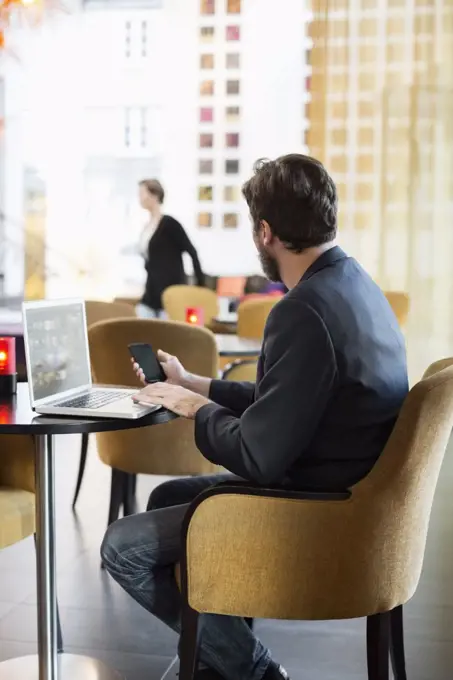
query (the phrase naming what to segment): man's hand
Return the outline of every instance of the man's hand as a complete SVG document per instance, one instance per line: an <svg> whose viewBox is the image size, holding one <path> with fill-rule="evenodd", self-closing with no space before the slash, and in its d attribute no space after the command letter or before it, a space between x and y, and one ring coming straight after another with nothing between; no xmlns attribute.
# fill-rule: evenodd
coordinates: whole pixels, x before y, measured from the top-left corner
<svg viewBox="0 0 453 680"><path fill-rule="evenodd" d="M179 386L185 388L192 393L207 398L209 396L211 383L211 379L189 373L183 366L177 357L160 350L157 353L157 357L167 377L167 385ZM140 366L132 360L133 369L143 385L147 385L144 374Z"/></svg>
<svg viewBox="0 0 453 680"><path fill-rule="evenodd" d="M178 358L165 352L158 350L157 357L167 377L168 383L174 385L184 385L187 381L189 376L187 371L184 368ZM144 374L140 366L132 360L134 371L142 383L146 386L146 382Z"/></svg>
<svg viewBox="0 0 453 680"><path fill-rule="evenodd" d="M133 396L133 400L137 402L161 405L170 411L182 417L190 419L194 419L199 409L203 406L210 403L210 400L180 386L167 382L165 383L157 383L147 386L137 394Z"/></svg>

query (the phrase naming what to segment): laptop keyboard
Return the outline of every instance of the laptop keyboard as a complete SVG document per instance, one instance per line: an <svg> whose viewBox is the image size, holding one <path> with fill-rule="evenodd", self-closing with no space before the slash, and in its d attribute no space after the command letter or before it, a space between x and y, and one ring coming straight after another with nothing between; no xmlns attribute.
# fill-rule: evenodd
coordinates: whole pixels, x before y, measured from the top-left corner
<svg viewBox="0 0 453 680"><path fill-rule="evenodd" d="M55 404L57 407L72 408L97 409L117 400L122 399L125 397L124 391L104 391L99 389L89 393L69 399L69 400Z"/></svg>

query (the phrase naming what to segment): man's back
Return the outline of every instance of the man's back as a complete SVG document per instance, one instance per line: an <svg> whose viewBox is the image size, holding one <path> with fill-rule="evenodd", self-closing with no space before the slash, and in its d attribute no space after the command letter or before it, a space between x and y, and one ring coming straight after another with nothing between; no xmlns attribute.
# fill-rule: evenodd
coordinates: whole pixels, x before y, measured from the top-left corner
<svg viewBox="0 0 453 680"><path fill-rule="evenodd" d="M372 468L386 444L408 389L405 346L396 319L383 293L354 259L349 257L337 246L322 254L307 270L299 283L273 308L266 325L256 385L212 381L210 395L213 403L204 406L197 412L195 434L198 447L207 458L239 476L262 485L283 485L295 488L334 490L346 488L363 478Z"/></svg>
<svg viewBox="0 0 453 680"><path fill-rule="evenodd" d="M397 321L383 293L357 262L336 246L323 254L306 273L299 284L287 294L286 301L293 300L296 315L299 303L308 306L320 317L332 342L335 376L324 412L310 442L290 470L285 481L306 488L344 488L356 482L370 471L385 445L408 389L405 345ZM320 352L312 357L313 362L327 361L321 346ZM266 369L266 341L264 343L262 371Z"/></svg>

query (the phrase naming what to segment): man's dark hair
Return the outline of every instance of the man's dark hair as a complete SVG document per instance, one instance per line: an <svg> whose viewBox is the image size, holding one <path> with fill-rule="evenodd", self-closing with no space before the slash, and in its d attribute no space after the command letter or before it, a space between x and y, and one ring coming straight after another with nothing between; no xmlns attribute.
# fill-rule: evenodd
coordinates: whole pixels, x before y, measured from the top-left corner
<svg viewBox="0 0 453 680"><path fill-rule="evenodd" d="M146 179L139 182L139 185L145 187L149 193L157 197L160 204L162 204L164 200L165 194L164 190L161 183L156 179Z"/></svg>
<svg viewBox="0 0 453 680"><path fill-rule="evenodd" d="M337 194L335 185L322 163L311 157L299 154L289 154L272 161L263 159L256 162L254 169L254 176L243 185L242 191L249 207L255 231L259 230L261 220L268 222L273 234L278 237L288 250L299 253L308 248L322 245L334 240L337 229Z"/></svg>

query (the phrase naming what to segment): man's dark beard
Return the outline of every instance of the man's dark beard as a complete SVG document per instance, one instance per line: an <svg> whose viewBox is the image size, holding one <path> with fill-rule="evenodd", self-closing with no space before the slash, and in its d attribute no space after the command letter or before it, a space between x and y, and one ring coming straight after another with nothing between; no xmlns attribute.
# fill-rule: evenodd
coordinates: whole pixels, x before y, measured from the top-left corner
<svg viewBox="0 0 453 680"><path fill-rule="evenodd" d="M281 283L282 281L277 261L265 250L263 246L259 246L258 251L259 257L262 268L265 275L271 282Z"/></svg>

